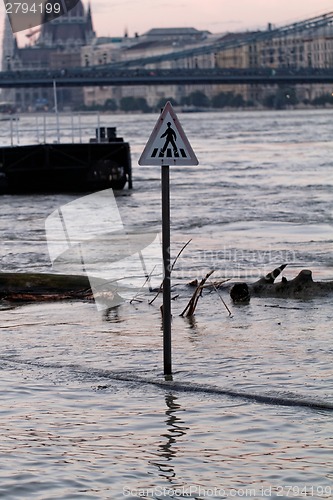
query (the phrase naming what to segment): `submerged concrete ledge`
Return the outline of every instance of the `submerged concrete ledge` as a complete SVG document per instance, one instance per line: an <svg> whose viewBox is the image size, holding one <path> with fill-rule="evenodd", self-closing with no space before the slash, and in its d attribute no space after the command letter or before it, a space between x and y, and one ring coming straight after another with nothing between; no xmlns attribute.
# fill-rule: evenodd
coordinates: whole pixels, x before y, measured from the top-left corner
<svg viewBox="0 0 333 500"><path fill-rule="evenodd" d="M0 299L11 301L46 301L72 299L92 299L93 296L88 277L79 275L69 275L46 273L26 273L0 272Z"/></svg>

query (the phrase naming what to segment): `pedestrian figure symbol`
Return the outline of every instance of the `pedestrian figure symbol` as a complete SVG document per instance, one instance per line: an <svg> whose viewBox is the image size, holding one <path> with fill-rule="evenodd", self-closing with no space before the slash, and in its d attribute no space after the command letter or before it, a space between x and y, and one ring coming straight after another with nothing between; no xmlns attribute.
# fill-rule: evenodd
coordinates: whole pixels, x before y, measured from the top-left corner
<svg viewBox="0 0 333 500"><path fill-rule="evenodd" d="M164 158L165 154L167 158L180 158L180 154L182 158L187 158L186 152L182 146L178 148L176 143L177 139L177 135L175 131L171 126L171 122L169 120L167 123L167 128L164 133L160 137L160 139L166 138L163 147L158 148L154 148L151 155L152 158L156 157L157 153L159 158ZM170 145L172 147L167 147ZM159 150L159 155L158 153Z"/></svg>
<svg viewBox="0 0 333 500"><path fill-rule="evenodd" d="M183 165L198 165L198 161L192 148L169 101L167 102L159 118L139 160L139 165L172 165L176 166Z"/></svg>
<svg viewBox="0 0 333 500"><path fill-rule="evenodd" d="M171 126L171 122L168 122L166 131L161 135L161 138L166 138L165 143L163 147L161 150L160 154L164 156L164 154L169 144L170 143L173 148L174 155L178 157L178 151L177 146L175 141L177 140L177 136L174 130Z"/></svg>

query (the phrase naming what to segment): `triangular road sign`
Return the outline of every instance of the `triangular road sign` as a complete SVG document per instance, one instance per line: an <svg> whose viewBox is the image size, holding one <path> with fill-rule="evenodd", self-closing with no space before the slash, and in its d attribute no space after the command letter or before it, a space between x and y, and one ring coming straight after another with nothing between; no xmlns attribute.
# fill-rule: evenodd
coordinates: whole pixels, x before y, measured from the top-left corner
<svg viewBox="0 0 333 500"><path fill-rule="evenodd" d="M170 102L167 102L139 159L139 165L170 165L198 165L198 161L194 152L176 115Z"/></svg>

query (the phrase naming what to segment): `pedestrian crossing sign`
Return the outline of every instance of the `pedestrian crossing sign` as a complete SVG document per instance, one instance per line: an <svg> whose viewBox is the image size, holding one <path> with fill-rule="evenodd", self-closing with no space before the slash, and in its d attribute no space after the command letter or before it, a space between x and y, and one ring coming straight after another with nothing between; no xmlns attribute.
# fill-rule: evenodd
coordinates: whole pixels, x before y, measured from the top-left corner
<svg viewBox="0 0 333 500"><path fill-rule="evenodd" d="M172 107L171 103L167 102L162 112L143 151L139 160L139 165L166 165L170 166L175 165L198 165L198 160Z"/></svg>

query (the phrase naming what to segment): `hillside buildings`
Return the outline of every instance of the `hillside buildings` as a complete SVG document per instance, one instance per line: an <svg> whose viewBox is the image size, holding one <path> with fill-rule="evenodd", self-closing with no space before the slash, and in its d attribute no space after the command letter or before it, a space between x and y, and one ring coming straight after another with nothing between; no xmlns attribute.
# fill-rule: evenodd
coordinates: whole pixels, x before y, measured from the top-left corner
<svg viewBox="0 0 333 500"><path fill-rule="evenodd" d="M114 61L132 61L132 67L143 67L151 69L204 68L269 68L273 70L283 68L290 71L307 68L310 72L316 68L333 68L333 15L325 15L280 28L274 28L271 24L263 31L236 33L227 33L223 35L213 35L206 31L198 31L193 28L181 28L153 29L124 45L119 45L117 55L114 51L114 44L103 44L103 57L94 58L94 49L98 55L98 47L84 47L84 57L93 60L95 64L108 58ZM172 98L179 102L187 95L197 90L202 91L209 99L222 92L231 92L242 95L244 101L260 104L268 97L283 89L273 86L245 85L168 86L154 87L128 87L120 89L94 88L85 90L85 101L87 105L102 104L108 98L120 99L125 96L144 97L150 106L154 106L162 98ZM286 93L292 91L297 95L298 101L308 102L319 96L332 93L331 85L300 85L292 89L286 89ZM204 47L208 50L202 50L198 53L195 49Z"/></svg>
<svg viewBox="0 0 333 500"><path fill-rule="evenodd" d="M121 39L111 40L107 43L101 43L98 38L89 46L85 46L82 50L82 65L93 64L91 65L104 64L110 62L123 62L136 61L132 67L141 68L143 61L152 58L157 58L158 62L150 62L144 66L153 70L157 68L169 68L174 67L173 54L200 47L210 42L216 38L207 31L200 31L194 28L162 28L160 29L152 29L143 35L132 38L125 37ZM154 106L162 98L171 97L178 102L193 89L188 86L163 85L159 86L129 86L120 88L100 87L85 88L85 104L89 106L96 105L102 105L108 99L115 99L119 102L120 98L131 97L140 97L145 99L150 107ZM193 57L182 61L180 68L184 64L188 67L195 67L198 63L197 58ZM206 67L212 67L212 56L208 54ZM204 91L211 92L210 86L200 88ZM165 61L159 61L162 56L166 57Z"/></svg>
<svg viewBox="0 0 333 500"><path fill-rule="evenodd" d="M99 38L94 34L91 7L85 8L80 0L74 8L66 14L42 25L39 31L35 30L28 34L29 42L26 47L19 48L7 22L4 32L2 70L39 69L59 68L64 70L68 67L106 65L112 63L131 62L131 67L153 69L202 68L269 68L273 71L280 67L294 72L301 68L333 68L333 15L328 14L280 28L268 25L266 30L251 32L216 34L191 28L154 28L141 35L106 38ZM200 86L171 85L167 86L87 87L83 89L58 89L59 108L71 107L104 105L109 99L119 103L123 97L143 97L151 107L156 106L160 99L172 98L178 103L192 92L200 90L210 99L222 92L233 92L242 96L243 100L257 104L280 89L276 87L243 84L235 86L210 85ZM7 93L7 99L13 101L18 108L25 110L52 106L52 89L16 89L3 92L2 97ZM303 85L293 89L300 101L311 101L314 97L332 92L331 85Z"/></svg>

